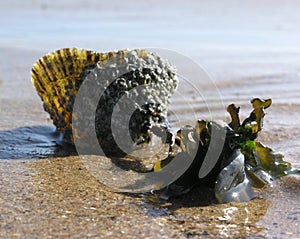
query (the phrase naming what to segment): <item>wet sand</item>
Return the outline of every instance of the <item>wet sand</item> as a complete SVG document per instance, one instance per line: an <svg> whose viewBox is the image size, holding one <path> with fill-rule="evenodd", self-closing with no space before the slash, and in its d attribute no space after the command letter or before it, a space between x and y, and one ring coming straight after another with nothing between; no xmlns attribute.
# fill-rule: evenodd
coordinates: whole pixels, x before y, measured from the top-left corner
<svg viewBox="0 0 300 239"><path fill-rule="evenodd" d="M186 196L166 202L156 199L152 194L136 195L115 193L97 181L85 168L79 157L67 148L56 147L55 141L58 137L47 114L43 110L41 102L30 83L30 70L34 62L42 55L57 48L75 46L101 51L126 48L147 47L165 47L185 54L203 66L215 82L222 99L222 105L216 104L209 113L204 107L205 103L195 91L184 88L178 89L194 107L202 119L211 115L216 119L224 118L226 104L235 103L241 106L241 116L245 118L251 109L249 101L253 96L272 98L274 102L265 119L265 128L259 138L262 142L284 153L287 160L300 167L299 115L300 103L299 65L300 57L299 17L298 12L300 5L294 2L249 1L243 6L232 0L226 4L217 2L198 3L192 0L183 6L179 1L149 2L139 2L129 1L125 4L118 1L103 4L96 1L89 1L85 4L68 1L59 4L37 1L11 1L11 3L0 2L0 90L0 238L9 238L196 238L300 238L300 178L290 176L276 182L275 186L261 190L259 198L248 203L212 204L206 192L197 189ZM186 109L186 102L174 97L169 110L183 116L179 124L171 113L170 118L174 128L190 121L193 113Z"/></svg>

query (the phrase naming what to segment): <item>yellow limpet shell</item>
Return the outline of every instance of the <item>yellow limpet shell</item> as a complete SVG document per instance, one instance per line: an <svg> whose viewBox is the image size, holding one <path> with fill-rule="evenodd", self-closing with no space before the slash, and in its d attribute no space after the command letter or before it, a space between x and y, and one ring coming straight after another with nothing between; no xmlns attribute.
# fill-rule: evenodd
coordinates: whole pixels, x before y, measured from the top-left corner
<svg viewBox="0 0 300 239"><path fill-rule="evenodd" d="M39 59L34 65L31 71L32 77L32 82L35 87L38 94L44 103L45 110L49 113L54 124L58 129L64 133L66 126L71 126L71 115L70 108L72 108L73 102L78 90L79 84L82 81L81 76L84 68L95 64L100 60L105 60L109 54L100 54L93 51L75 48L64 48L48 54Z"/></svg>

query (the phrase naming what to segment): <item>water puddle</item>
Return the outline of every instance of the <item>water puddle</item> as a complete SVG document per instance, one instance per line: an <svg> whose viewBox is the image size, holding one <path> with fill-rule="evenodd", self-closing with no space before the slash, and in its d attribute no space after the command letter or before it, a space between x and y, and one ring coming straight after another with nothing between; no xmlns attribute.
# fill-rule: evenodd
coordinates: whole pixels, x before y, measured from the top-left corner
<svg viewBox="0 0 300 239"><path fill-rule="evenodd" d="M6 130L0 131L0 159L26 159L45 158L50 157L61 156L70 154L74 153L74 149L67 145L63 143L62 138L60 133L56 131L55 127L49 126L30 126L26 127L23 127L11 130Z"/></svg>

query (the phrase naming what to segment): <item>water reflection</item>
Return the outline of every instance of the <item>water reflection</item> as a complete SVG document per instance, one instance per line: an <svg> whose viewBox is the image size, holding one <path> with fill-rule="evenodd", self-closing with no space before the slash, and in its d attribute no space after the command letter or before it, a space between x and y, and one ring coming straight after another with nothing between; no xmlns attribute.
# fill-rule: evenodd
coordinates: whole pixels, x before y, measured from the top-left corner
<svg viewBox="0 0 300 239"><path fill-rule="evenodd" d="M75 152L73 148L63 143L60 133L55 130L55 127L49 126L32 126L28 127L22 127L12 130L8 130L0 131L0 159L23 159L44 158L56 156L61 156L74 154Z"/></svg>
<svg viewBox="0 0 300 239"><path fill-rule="evenodd" d="M246 203L238 203L216 204L216 201L213 197L213 193L207 188L197 188L187 195L176 198L166 201L160 199L152 195L144 196L144 202L143 207L147 214L153 217L161 219L163 218L166 224L174 226L184 232L184 234L194 237L231 238L243 238L264 237L267 233L267 228L265 228L263 224L257 225L257 224L266 214L268 209L272 203L268 200L260 198L257 198Z"/></svg>

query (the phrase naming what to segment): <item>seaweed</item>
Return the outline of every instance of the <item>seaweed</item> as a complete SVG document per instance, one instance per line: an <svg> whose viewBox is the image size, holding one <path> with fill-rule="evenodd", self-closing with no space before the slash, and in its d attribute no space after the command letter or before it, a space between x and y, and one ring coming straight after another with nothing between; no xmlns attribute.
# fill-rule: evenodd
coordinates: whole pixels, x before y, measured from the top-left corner
<svg viewBox="0 0 300 239"><path fill-rule="evenodd" d="M228 125L232 126L237 135L236 142L241 150L245 157L245 164L248 171L254 171L263 170L270 175L272 180L285 176L289 174L293 174L297 172L292 168L292 164L284 160L284 155L280 153L274 151L270 148L264 145L260 142L255 141L259 132L263 129L263 120L265 115L264 110L272 105L272 99L263 100L258 98L254 98L251 102L253 107L253 111L251 112L249 117L244 120L242 124L238 125L239 121L238 109L234 105L230 105L227 109L230 114L232 118L232 122Z"/></svg>
<svg viewBox="0 0 300 239"><path fill-rule="evenodd" d="M214 188L215 196L219 202L242 201L248 201L255 197L252 187L260 188L281 177L292 174L296 174L300 175L300 170L293 168L292 164L284 160L284 155L274 151L257 140L258 133L263 129L263 122L265 114L265 109L269 108L272 103L272 99L264 99L255 98L251 100L253 109L249 116L241 124L239 113L240 108L232 104L226 108L231 117L231 122L222 124L211 121L199 120L195 127L189 126L182 127L177 133L177 143L181 149L182 159L194 160L186 172L174 182L167 187L164 193L165 198L182 195L190 191L193 187L203 185ZM212 125L218 125L226 131L225 140L221 154L210 172L204 178L200 178L198 173L204 165L204 159L209 147L216 147L216 145L211 145ZM154 171L158 171L173 159L173 155L164 160L157 162L154 166Z"/></svg>

